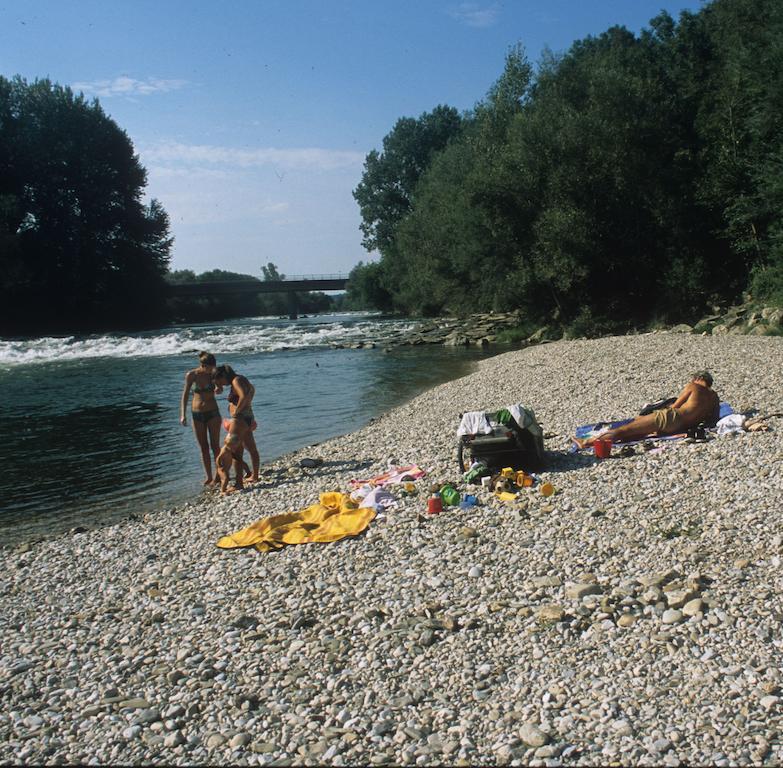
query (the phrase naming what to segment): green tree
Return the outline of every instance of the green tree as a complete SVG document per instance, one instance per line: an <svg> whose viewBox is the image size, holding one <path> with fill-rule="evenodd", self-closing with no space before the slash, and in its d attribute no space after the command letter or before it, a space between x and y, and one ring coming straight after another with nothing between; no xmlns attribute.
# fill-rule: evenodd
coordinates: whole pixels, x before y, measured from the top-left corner
<svg viewBox="0 0 783 768"><path fill-rule="evenodd" d="M285 275L280 273L276 265L270 262L268 264L262 267L263 280L269 282L279 282L285 280Z"/></svg>
<svg viewBox="0 0 783 768"><path fill-rule="evenodd" d="M258 281L258 278L248 274L241 273L237 273L220 269L213 269L201 273L195 278L199 282L242 281Z"/></svg>
<svg viewBox="0 0 783 768"><path fill-rule="evenodd" d="M704 171L699 187L700 196L710 208L720 213L720 232L726 244L721 266L726 280L737 292L751 269L755 276L754 287L762 294L778 280L783 288L781 267L780 236L783 219L781 204L781 158L783 154L783 126L779 117L783 112L783 6L773 0L717 0L704 8L696 20L702 36L706 38L710 57L701 84L697 125L703 148L701 155Z"/></svg>
<svg viewBox="0 0 783 768"><path fill-rule="evenodd" d="M394 259L384 259L388 285L395 288L395 304L406 312L437 314L445 309L462 313L474 309L504 309L521 286L510 279L518 258L519 244L513 231L517 214L516 193L521 183L517 169L510 172L503 159L506 152L508 131L523 109L530 87L532 71L521 46L514 46L507 54L504 71L472 113L464 117L461 133L433 158L417 186L415 207L397 229L398 248Z"/></svg>
<svg viewBox="0 0 783 768"><path fill-rule="evenodd" d="M363 176L353 195L359 205L362 218L361 229L364 235L363 243L368 252L377 249L383 254L392 250L396 226L412 208L416 186L421 175L429 165L434 155L441 150L458 134L461 124L459 113L452 107L440 105L430 112L422 114L419 118L400 118L383 141L383 152L372 150L366 157Z"/></svg>
<svg viewBox="0 0 783 768"><path fill-rule="evenodd" d="M520 45L509 51L503 73L448 140L438 145L408 178L399 171L411 153L415 121L399 121L384 142L383 153L370 153L356 198L361 207L366 246L380 250L380 261L361 276L386 291L394 308L413 313L519 308L531 319L576 323L583 330L621 329L660 318L691 318L714 300L734 300L750 280L757 295L783 301L783 27L783 5L773 0L712 0L697 13L683 12L677 21L662 12L638 36L619 26L575 42L567 52L556 57L546 50L534 76ZM357 290L366 291L357 275Z"/></svg>
<svg viewBox="0 0 783 768"><path fill-rule="evenodd" d="M45 79L31 84L18 77L11 80L0 77L0 263L4 269L0 290L0 319L4 333L148 326L164 319L165 274L172 242L167 214L156 200L145 206L141 200L147 177L126 134L104 113L96 100L88 104L83 97Z"/></svg>
<svg viewBox="0 0 783 768"><path fill-rule="evenodd" d="M567 320L600 297L603 312L623 319L650 314L657 274L665 264L669 192L665 169L672 167L672 155L678 140L670 141L672 118L665 74L658 65L656 38L642 40L618 26L597 37L576 42L565 57L540 72L531 105L510 135L511 158L524 158L537 209L529 221L528 267L539 290L539 312L561 312Z"/></svg>
<svg viewBox="0 0 783 768"><path fill-rule="evenodd" d="M166 275L166 281L172 284L194 282L196 281L196 275L193 270L186 269L182 270L169 271Z"/></svg>
<svg viewBox="0 0 783 768"><path fill-rule="evenodd" d="M345 303L346 307L356 310L367 309L377 309L383 311L390 311L393 307L392 296L384 286L384 266L379 262L372 262L368 263L360 262L350 271L346 294Z"/></svg>

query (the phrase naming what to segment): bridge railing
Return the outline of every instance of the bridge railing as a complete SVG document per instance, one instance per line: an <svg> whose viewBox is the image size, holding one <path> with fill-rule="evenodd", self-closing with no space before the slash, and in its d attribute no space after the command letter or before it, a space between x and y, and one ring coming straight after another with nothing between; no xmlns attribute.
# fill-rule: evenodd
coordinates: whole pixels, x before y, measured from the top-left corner
<svg viewBox="0 0 783 768"><path fill-rule="evenodd" d="M315 280L347 280L349 276L348 274L340 273L335 273L331 274L313 274L291 275L286 275L281 282Z"/></svg>
<svg viewBox="0 0 783 768"><path fill-rule="evenodd" d="M280 283L310 281L337 280L348 280L349 275L345 273L333 273L331 274L318 274L286 275L281 281L268 281L261 278L250 277L258 282L271 283ZM242 280L225 280L207 281L213 284L224 284L229 285L235 282L248 282L248 279ZM178 281L169 283L169 285L193 285L201 281Z"/></svg>

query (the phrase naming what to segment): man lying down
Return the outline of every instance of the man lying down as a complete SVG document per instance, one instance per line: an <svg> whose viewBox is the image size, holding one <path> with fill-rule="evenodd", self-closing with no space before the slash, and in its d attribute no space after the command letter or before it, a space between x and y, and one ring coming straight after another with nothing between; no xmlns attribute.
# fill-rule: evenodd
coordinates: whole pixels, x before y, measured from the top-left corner
<svg viewBox="0 0 783 768"><path fill-rule="evenodd" d="M600 435L584 439L573 438L573 442L581 449L590 446L597 440L609 439L614 443L628 442L644 438L651 434L662 436L680 433L703 422L708 425L713 425L717 422L719 413L719 399L716 393L712 390L713 378L709 372L703 371L693 375L692 379L681 392L672 406L656 410L647 415L637 417L628 423L605 432Z"/></svg>

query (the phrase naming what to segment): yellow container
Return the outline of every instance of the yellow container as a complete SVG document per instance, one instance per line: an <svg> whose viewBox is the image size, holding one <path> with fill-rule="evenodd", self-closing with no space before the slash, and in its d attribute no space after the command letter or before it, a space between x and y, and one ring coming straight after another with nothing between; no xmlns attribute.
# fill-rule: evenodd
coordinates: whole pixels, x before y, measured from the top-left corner
<svg viewBox="0 0 783 768"><path fill-rule="evenodd" d="M515 475L515 470L511 467L506 467L501 470L501 476L508 478L513 479Z"/></svg>

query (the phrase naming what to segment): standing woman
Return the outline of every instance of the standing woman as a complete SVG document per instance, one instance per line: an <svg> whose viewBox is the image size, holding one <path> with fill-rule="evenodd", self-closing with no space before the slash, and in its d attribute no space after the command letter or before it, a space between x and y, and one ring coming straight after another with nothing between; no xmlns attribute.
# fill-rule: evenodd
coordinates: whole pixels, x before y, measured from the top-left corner
<svg viewBox="0 0 783 768"><path fill-rule="evenodd" d="M202 351L199 355L200 366L187 372L181 400L180 423L187 427L186 410L191 387L193 391L193 396L191 413L194 433L199 446L206 477L204 485L213 484L212 463L210 455L210 448L215 459L220 451L220 431L221 423L220 414L215 396L215 387L214 377L216 362L214 355Z"/></svg>
<svg viewBox="0 0 783 768"><path fill-rule="evenodd" d="M249 482L257 482L259 478L260 460L259 454L252 431L256 427L252 406L252 402L255 392L255 388L246 377L235 372L230 365L222 365L216 368L214 381L220 389L228 384L230 388L228 396L230 419L229 434L236 434L242 441L243 445L249 452L252 465L252 474ZM241 464L237 469L237 486L241 488L242 480Z"/></svg>

